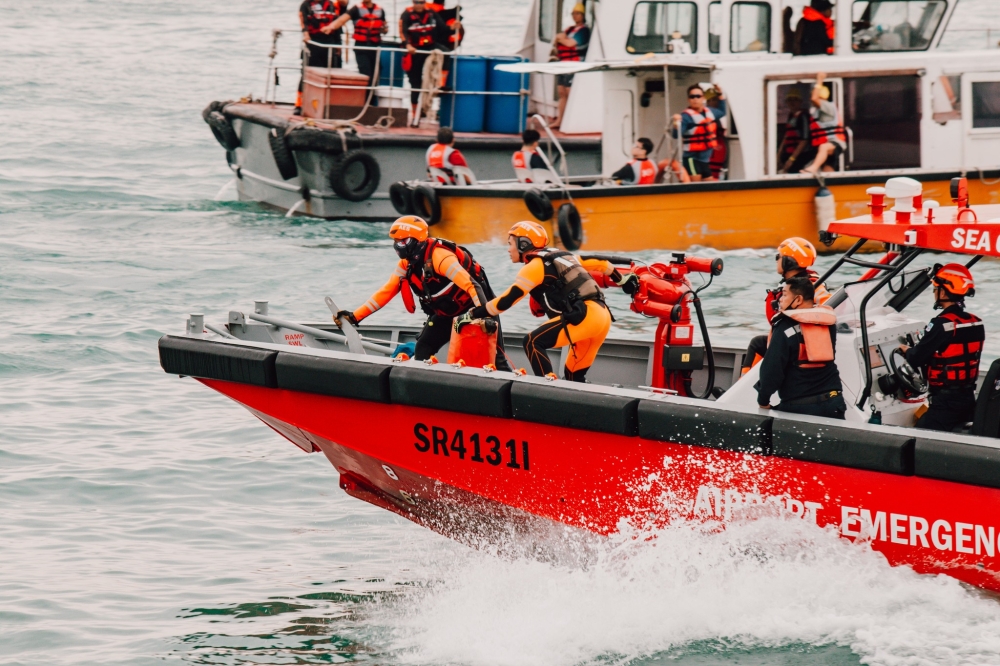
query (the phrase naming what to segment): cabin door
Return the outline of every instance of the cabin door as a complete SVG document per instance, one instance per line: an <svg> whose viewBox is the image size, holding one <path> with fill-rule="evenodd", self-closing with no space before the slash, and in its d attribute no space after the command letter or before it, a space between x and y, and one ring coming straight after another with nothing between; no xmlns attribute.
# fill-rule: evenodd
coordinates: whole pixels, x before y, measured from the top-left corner
<svg viewBox="0 0 1000 666"><path fill-rule="evenodd" d="M632 90L618 89L605 90L604 119L603 125L605 132L602 143L602 160L604 176L609 176L632 158L631 150L636 140L635 94Z"/></svg>
<svg viewBox="0 0 1000 666"><path fill-rule="evenodd" d="M1000 166L1000 72L966 74L962 76L962 89L961 93L964 136L964 165L966 169L986 168Z"/></svg>
<svg viewBox="0 0 1000 666"><path fill-rule="evenodd" d="M801 108L808 114L812 89L815 84L815 79L771 81L767 83L767 157L766 162L768 175L777 175L782 168L788 153L794 149L794 141L789 133L789 122L796 110ZM843 82L837 78L826 78L825 85L831 92L830 99L834 103L843 120ZM845 154L836 169L846 168L849 157ZM784 155L779 156L779 148Z"/></svg>
<svg viewBox="0 0 1000 666"><path fill-rule="evenodd" d="M921 167L921 153L919 76L914 75L852 77L844 79L842 112L848 143L848 168L852 170L870 170L916 168Z"/></svg>

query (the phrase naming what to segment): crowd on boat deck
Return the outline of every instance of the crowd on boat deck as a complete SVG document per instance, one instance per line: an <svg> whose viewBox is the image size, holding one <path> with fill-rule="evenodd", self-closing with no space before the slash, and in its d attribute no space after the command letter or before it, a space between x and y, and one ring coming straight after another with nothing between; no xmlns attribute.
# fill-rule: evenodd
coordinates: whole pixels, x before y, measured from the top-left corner
<svg viewBox="0 0 1000 666"><path fill-rule="evenodd" d="M557 379L547 350L569 346L562 378L583 383L614 320L598 282L619 287L630 296L639 292L641 280L636 273L618 269L605 259L583 257L551 246L545 227L533 221L518 222L508 231L508 254L512 263L523 264L512 284L497 296L490 283L485 269L464 246L430 235L429 225L419 216L407 215L395 220L389 232L398 261L390 279L359 308L339 311L334 319L340 326L344 320L356 325L401 294L407 311L414 313L418 302L427 318L410 351L416 360L429 360L466 328L493 332L496 347L489 352L495 369L512 370L500 331L499 316L528 296L531 313L547 320L524 337L522 346L535 375ZM847 409L836 359L837 316L828 304L831 296L812 268L818 253L807 239L792 237L779 244L775 257L780 286L767 292L764 306L771 333L753 338L744 359L743 375L759 364L759 381L755 386L759 408L844 420ZM948 264L932 270L935 306L943 312L931 320L919 341L899 348L909 372L921 371L927 378L930 405L918 418L916 428L950 430L971 421L975 410L977 377L985 334L981 319L965 310L965 299L975 294L971 271L960 264ZM772 408L771 399L776 392L780 402Z"/></svg>
<svg viewBox="0 0 1000 666"><path fill-rule="evenodd" d="M340 68L343 63L341 49L335 47L342 45L344 27L349 20L353 25L355 46L354 53L360 73L368 77L370 86L377 66L377 53L373 48L382 45L382 36L388 32L388 23L385 11L372 0L362 0L349 9L346 0L305 0L300 6L299 15L304 41L302 56L307 66ZM405 9L399 19L399 33L407 51L401 67L407 74L411 87L412 119L418 120L417 106L423 85L425 65L429 57L438 56L423 51L437 50L446 53L452 51L460 44L465 32L460 21L458 8L448 10L441 4L424 0L412 0L413 4ZM440 80L432 82L434 88L445 86L450 66L450 58L445 55L437 61L440 66ZM301 114L303 84L301 80L294 114Z"/></svg>

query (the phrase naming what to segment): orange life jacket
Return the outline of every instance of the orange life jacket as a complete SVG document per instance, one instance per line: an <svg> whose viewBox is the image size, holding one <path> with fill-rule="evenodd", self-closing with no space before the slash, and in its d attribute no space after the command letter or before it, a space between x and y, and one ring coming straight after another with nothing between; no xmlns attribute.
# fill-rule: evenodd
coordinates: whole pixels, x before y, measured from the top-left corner
<svg viewBox="0 0 1000 666"><path fill-rule="evenodd" d="M433 11L428 10L421 12L415 11L413 7L409 7L404 14L409 20L409 24L406 28L406 38L409 43L419 49L423 49L431 46L434 42L434 35L438 27L436 15Z"/></svg>
<svg viewBox="0 0 1000 666"><path fill-rule="evenodd" d="M512 158L512 164L515 169L530 169L531 157L535 154L534 151L527 151L521 150L513 153Z"/></svg>
<svg viewBox="0 0 1000 666"><path fill-rule="evenodd" d="M559 61L580 61L584 59L587 51L587 46L578 44L573 46L567 46L560 43L557 46L557 53ZM575 25L565 30L565 36L570 39L575 33L587 28L585 24L581 25Z"/></svg>
<svg viewBox="0 0 1000 666"><path fill-rule="evenodd" d="M427 239L425 252L417 262L409 261L406 275L402 278L419 300L423 311L429 315L437 315L445 317L458 316L474 306L473 300L465 290L459 288L448 278L434 272L432 257L435 248L442 247L456 255L463 268L469 273L473 280L481 285L485 283L485 272L467 249L449 241L432 237ZM404 293L404 305L406 300Z"/></svg>
<svg viewBox="0 0 1000 666"><path fill-rule="evenodd" d="M813 308L805 309L787 310L782 313L796 321L795 325L785 330L785 335L791 337L796 334L801 334L802 338L799 348L796 364L801 368L815 369L824 367L833 362L835 356L829 328L836 325L836 316L832 308L825 306L818 306Z"/></svg>
<svg viewBox="0 0 1000 666"><path fill-rule="evenodd" d="M359 17L354 23L354 39L356 43L369 44L377 44L381 43L382 30L386 25L385 11L376 4L370 10L362 4L357 6Z"/></svg>
<svg viewBox="0 0 1000 666"><path fill-rule="evenodd" d="M802 19L808 21L819 21L824 23L827 36L832 42L835 38L835 25L833 19L808 6L803 8L803 14ZM833 54L834 50L833 45L827 48L827 54Z"/></svg>
<svg viewBox="0 0 1000 666"><path fill-rule="evenodd" d="M427 164L428 168L435 168L443 170L450 177L450 183L454 183L454 178L449 160L450 156L457 150L452 147L445 144L435 143L428 150L426 156ZM442 179L438 178L439 182Z"/></svg>
<svg viewBox="0 0 1000 666"><path fill-rule="evenodd" d="M944 312L938 318L946 319L945 330L952 333L952 340L944 349L935 353L928 365L927 374L928 383L931 388L944 389L975 385L985 337L985 332L981 319L970 313Z"/></svg>
<svg viewBox="0 0 1000 666"><path fill-rule="evenodd" d="M692 135L683 137L684 152L699 152L714 149L718 146L717 140L718 124L711 110L706 107L703 114L688 108L683 112L696 122Z"/></svg>
<svg viewBox="0 0 1000 666"><path fill-rule="evenodd" d="M628 163L632 168L634 175L632 184L641 185L654 184L659 170L655 162L647 158L646 160L632 160Z"/></svg>
<svg viewBox="0 0 1000 666"><path fill-rule="evenodd" d="M316 0L310 3L310 13L303 16L305 27L311 37L321 34L321 29L325 27L331 23L342 13L340 4L331 0Z"/></svg>

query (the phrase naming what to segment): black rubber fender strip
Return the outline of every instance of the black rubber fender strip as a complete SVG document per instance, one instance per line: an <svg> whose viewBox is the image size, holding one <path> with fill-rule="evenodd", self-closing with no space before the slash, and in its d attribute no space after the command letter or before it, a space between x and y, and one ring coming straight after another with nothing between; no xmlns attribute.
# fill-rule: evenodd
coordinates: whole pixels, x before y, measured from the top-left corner
<svg viewBox="0 0 1000 666"><path fill-rule="evenodd" d="M222 111L224 115L230 118L237 118L269 128L277 129L280 131L285 131L289 124L287 120L279 115L267 112L266 109L253 105L234 103L227 103Z"/></svg>
<svg viewBox="0 0 1000 666"><path fill-rule="evenodd" d="M512 414L511 405L511 380L487 375L477 376L464 373L414 367L398 366L393 368L389 376L390 395L392 403L439 409L477 415L510 418Z"/></svg>
<svg viewBox="0 0 1000 666"><path fill-rule="evenodd" d="M933 439L930 437L918 436L915 445L915 472L917 476L993 488L1000 488L1000 449L989 446L981 446L967 443Z"/></svg>
<svg viewBox="0 0 1000 666"><path fill-rule="evenodd" d="M703 405L680 404L662 400L640 400L638 407L638 433L641 438L725 450L768 455L771 451L771 431L773 418L765 415L735 412L713 408L707 403Z"/></svg>
<svg viewBox="0 0 1000 666"><path fill-rule="evenodd" d="M524 382L515 382L511 390L511 400L514 418L518 420L620 435L633 436L638 435L637 398L570 389L550 384L540 384Z"/></svg>
<svg viewBox="0 0 1000 666"><path fill-rule="evenodd" d="M159 354L161 367L168 373L200 378L221 380L272 388L277 388L275 367L276 351L255 348L197 339L172 336L162 336L158 343Z"/></svg>
<svg viewBox="0 0 1000 666"><path fill-rule="evenodd" d="M331 396L385 403L390 403L389 378L391 366L386 364L336 358L332 358L280 352L275 362L275 367L278 387L284 389Z"/></svg>
<svg viewBox="0 0 1000 666"><path fill-rule="evenodd" d="M298 125L291 128L286 135L287 144L290 150L297 151L307 151L338 155L344 152L343 148L346 141L348 151L357 149L361 147L361 142L356 133L347 131L343 140L339 133L334 132L304 125Z"/></svg>
<svg viewBox="0 0 1000 666"><path fill-rule="evenodd" d="M914 475L914 436L867 430L823 423L807 422L781 418L776 415L772 425L772 451L774 455L794 459L902 475Z"/></svg>

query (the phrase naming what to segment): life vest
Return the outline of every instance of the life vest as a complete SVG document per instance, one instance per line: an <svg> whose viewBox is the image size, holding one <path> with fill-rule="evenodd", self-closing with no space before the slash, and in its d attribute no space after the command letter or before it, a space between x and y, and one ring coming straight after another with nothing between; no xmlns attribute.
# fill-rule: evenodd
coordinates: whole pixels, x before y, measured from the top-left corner
<svg viewBox="0 0 1000 666"><path fill-rule="evenodd" d="M814 116L810 113L810 127L811 143L814 148L830 141L838 142L842 147L846 146L847 139L844 127L840 121L840 113L838 108L836 120L829 122L818 122Z"/></svg>
<svg viewBox="0 0 1000 666"><path fill-rule="evenodd" d="M656 163L649 159L643 160L637 160L633 159L628 163L631 167L634 175L633 176L632 184L640 185L655 184L659 170Z"/></svg>
<svg viewBox="0 0 1000 666"><path fill-rule="evenodd" d="M341 13L341 7L338 3L331 0L315 0L309 4L310 12L308 15L303 15L304 24L306 29L311 37L322 34L320 30L333 22Z"/></svg>
<svg viewBox="0 0 1000 666"><path fill-rule="evenodd" d="M937 318L946 320L943 324L945 331L951 333L952 339L944 349L936 352L928 364L927 373L928 385L933 389L944 389L975 386L985 335L985 331L981 319L970 313L962 312L944 312Z"/></svg>
<svg viewBox="0 0 1000 666"><path fill-rule="evenodd" d="M692 119L696 124L691 135L683 137L683 147L685 152L700 152L714 149L718 146L717 137L717 122L711 109L706 107L703 114L688 108L683 112Z"/></svg>
<svg viewBox="0 0 1000 666"><path fill-rule="evenodd" d="M370 10L360 3L357 7L359 17L354 23L354 39L356 43L369 44L377 44L381 43L382 30L386 25L385 13L383 9L375 4Z"/></svg>
<svg viewBox="0 0 1000 666"><path fill-rule="evenodd" d="M533 151L520 150L513 153L512 158L512 164L515 169L531 169L531 159L533 155L538 154Z"/></svg>
<svg viewBox="0 0 1000 666"><path fill-rule="evenodd" d="M525 263L539 257L543 262L545 276L542 283L530 291L530 295L545 311L550 318L566 314L572 317L574 313L581 313L581 306L586 301L595 300L604 303L604 296L598 284L573 253L552 248L545 248L524 254ZM578 324L578 320L569 323Z"/></svg>
<svg viewBox="0 0 1000 666"><path fill-rule="evenodd" d="M450 146L439 143L435 143L427 149L426 158L428 169L435 168L443 170L449 177L451 183L454 183L454 176L451 168L450 157L457 150Z"/></svg>
<svg viewBox="0 0 1000 666"><path fill-rule="evenodd" d="M810 269L806 269L804 273L792 277L808 277L814 286L815 292L813 301L817 305L823 305L830 299L831 295L824 285L818 285L819 274ZM780 286L777 289L766 291L765 311L767 319L770 322L779 311L777 305L782 290Z"/></svg>
<svg viewBox="0 0 1000 666"><path fill-rule="evenodd" d="M557 53L559 61L580 61L585 58L587 50L587 45L581 45L567 46L560 43L557 46ZM575 33L588 28L584 23L583 25L575 25L565 30L565 36L571 39Z"/></svg>
<svg viewBox="0 0 1000 666"><path fill-rule="evenodd" d="M798 111L797 114L790 116L786 123L784 138L784 150L780 158L783 164L794 152L802 138L797 130L797 123L802 111Z"/></svg>
<svg viewBox="0 0 1000 666"><path fill-rule="evenodd" d="M406 11L405 16L408 17L409 24L406 28L406 35L407 41L418 49L422 49L431 46L434 42L434 36L438 26L436 15L433 11L416 12L413 7L409 7Z"/></svg>
<svg viewBox="0 0 1000 666"><path fill-rule="evenodd" d="M449 241L432 237L427 239L425 251L419 261L409 261L407 271L403 279L421 303L421 308L426 314L447 317L458 316L475 305L471 297L465 290L459 288L448 278L434 272L432 258L434 250L438 247L442 247L451 252L457 257L461 266L469 273L473 280L483 285L485 281L485 272L467 249Z"/></svg>
<svg viewBox="0 0 1000 666"><path fill-rule="evenodd" d="M824 24L827 37L832 41L835 39L835 25L832 18L827 17L818 11L808 6L803 8L803 13L802 20L807 21L817 21ZM833 45L827 48L827 54L833 54L834 50Z"/></svg>
<svg viewBox="0 0 1000 666"><path fill-rule="evenodd" d="M813 308L790 310L782 312L797 323L783 332L788 337L792 337L797 334L801 334L802 340L799 345L799 349L796 363L800 368L811 369L822 368L833 362L835 356L829 328L836 324L836 316L832 308L825 306L818 306Z"/></svg>

